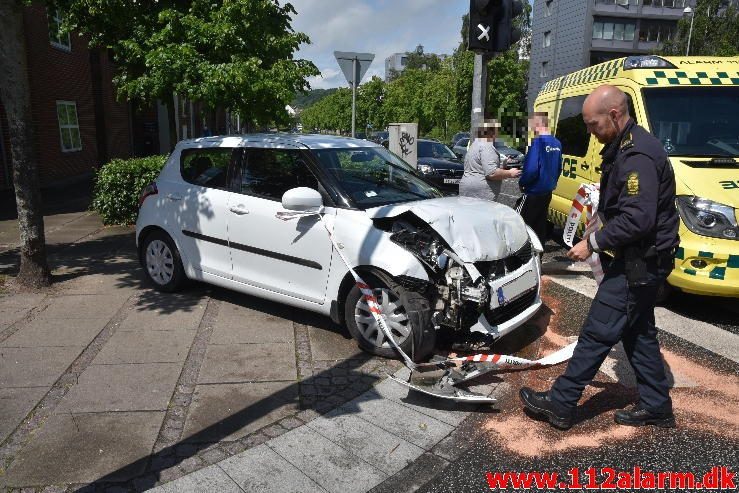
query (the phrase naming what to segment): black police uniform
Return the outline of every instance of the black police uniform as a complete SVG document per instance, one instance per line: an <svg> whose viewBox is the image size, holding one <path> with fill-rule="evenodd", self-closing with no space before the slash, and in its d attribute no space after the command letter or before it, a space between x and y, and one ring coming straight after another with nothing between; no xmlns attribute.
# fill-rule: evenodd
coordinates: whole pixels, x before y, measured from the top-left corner
<svg viewBox="0 0 739 493"><path fill-rule="evenodd" d="M601 152L603 161L598 212L604 224L603 228L589 237L589 247L599 252L609 250L614 258L601 254L605 275L594 299L573 355L564 374L557 379L550 392L550 399L561 411L569 412L576 406L586 385L590 383L613 346L621 340L628 358L636 374L641 408L657 413L671 412L671 404L665 372L656 335L654 312L658 288L673 268L675 249L679 242L678 233L679 220L675 205L675 184L674 173L661 142L630 119L622 133Z"/></svg>

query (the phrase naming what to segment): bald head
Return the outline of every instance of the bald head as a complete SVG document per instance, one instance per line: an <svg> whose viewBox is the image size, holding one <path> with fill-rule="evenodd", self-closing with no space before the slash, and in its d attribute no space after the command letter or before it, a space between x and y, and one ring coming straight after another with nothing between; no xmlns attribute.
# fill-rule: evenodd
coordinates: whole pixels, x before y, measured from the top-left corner
<svg viewBox="0 0 739 493"><path fill-rule="evenodd" d="M628 116L628 107L626 94L617 87L610 85L601 85L592 92L585 100L583 109L589 106L591 110L601 113L607 113L612 110L617 110L620 114Z"/></svg>
<svg viewBox="0 0 739 493"><path fill-rule="evenodd" d="M616 138L629 120L628 100L626 94L617 87L610 85L601 85L592 92L586 99L583 105L583 117L589 133L593 134L601 143L608 143Z"/></svg>

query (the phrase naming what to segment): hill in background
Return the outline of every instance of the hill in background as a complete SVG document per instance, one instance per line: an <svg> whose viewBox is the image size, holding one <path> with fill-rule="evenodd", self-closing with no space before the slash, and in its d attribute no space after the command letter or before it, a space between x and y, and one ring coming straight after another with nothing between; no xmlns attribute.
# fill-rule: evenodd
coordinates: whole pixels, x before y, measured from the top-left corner
<svg viewBox="0 0 739 493"><path fill-rule="evenodd" d="M322 99L336 92L337 88L332 88L328 89L316 89L303 93L298 93L291 104L291 106L297 110L302 110L316 103Z"/></svg>

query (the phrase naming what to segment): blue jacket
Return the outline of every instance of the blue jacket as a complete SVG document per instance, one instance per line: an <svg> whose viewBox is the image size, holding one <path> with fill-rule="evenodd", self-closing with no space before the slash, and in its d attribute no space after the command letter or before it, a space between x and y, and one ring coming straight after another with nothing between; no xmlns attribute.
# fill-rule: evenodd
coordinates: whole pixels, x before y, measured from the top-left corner
<svg viewBox="0 0 739 493"><path fill-rule="evenodd" d="M524 193L531 195L543 195L552 192L556 187L561 170L562 162L562 146L559 140L551 135L539 135L533 140L525 157L522 172L519 183Z"/></svg>

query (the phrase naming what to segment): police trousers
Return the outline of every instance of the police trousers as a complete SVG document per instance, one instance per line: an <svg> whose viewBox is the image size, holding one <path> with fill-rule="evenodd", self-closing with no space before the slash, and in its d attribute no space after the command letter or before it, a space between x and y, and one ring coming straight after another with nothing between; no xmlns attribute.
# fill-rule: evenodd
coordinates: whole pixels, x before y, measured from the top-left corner
<svg viewBox="0 0 739 493"><path fill-rule="evenodd" d="M659 256L648 263L649 281L646 286L628 287L624 260L611 260L601 255L605 276L592 303L588 316L583 326L575 349L564 374L557 379L550 392L550 399L563 410L571 410L576 406L586 385L590 383L613 346L622 341L628 359L635 372L641 407L653 412L666 412L672 408L668 382L657 339L654 314L658 288L670 272L674 261L671 256Z"/></svg>

